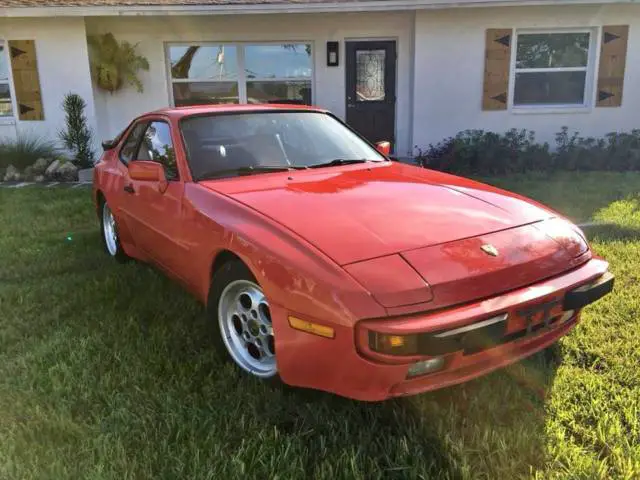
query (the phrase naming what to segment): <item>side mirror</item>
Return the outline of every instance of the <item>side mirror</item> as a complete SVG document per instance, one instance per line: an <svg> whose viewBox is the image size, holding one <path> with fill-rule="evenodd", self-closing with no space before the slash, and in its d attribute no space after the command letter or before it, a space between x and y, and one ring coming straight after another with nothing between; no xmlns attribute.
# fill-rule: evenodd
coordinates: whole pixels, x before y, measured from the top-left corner
<svg viewBox="0 0 640 480"><path fill-rule="evenodd" d="M377 151L386 156L390 156L389 155L391 151L391 143L388 141L380 141L375 144Z"/></svg>
<svg viewBox="0 0 640 480"><path fill-rule="evenodd" d="M128 166L128 170L129 176L132 180L157 183L159 192L162 193L167 190L168 183L165 176L164 167L160 163L149 161L131 161Z"/></svg>
<svg viewBox="0 0 640 480"><path fill-rule="evenodd" d="M101 143L101 144L104 151L107 151L113 149L117 144L118 143L113 140L106 140Z"/></svg>

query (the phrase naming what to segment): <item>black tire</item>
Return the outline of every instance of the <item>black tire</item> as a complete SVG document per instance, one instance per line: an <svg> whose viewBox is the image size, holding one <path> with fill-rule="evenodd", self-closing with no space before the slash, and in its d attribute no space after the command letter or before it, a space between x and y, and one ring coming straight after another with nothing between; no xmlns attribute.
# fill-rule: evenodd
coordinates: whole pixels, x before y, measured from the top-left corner
<svg viewBox="0 0 640 480"><path fill-rule="evenodd" d="M120 263L124 263L131 259L125 252L120 242L117 224L115 217L113 226L115 234L115 245L109 246L107 239L107 231L105 228L105 215L106 217L105 209L111 212L110 208L104 198L101 198L99 205L99 210L98 214L100 223L100 230L103 246L106 253Z"/></svg>
<svg viewBox="0 0 640 480"><path fill-rule="evenodd" d="M259 287L259 283L246 265L239 260L229 260L219 268L212 278L207 301L207 315L212 325L213 337L213 342L216 349L224 360L233 364L242 373L272 385L278 386L282 385L278 373L272 376L266 378L256 375L240 365L234 358L226 344L223 338L224 333L221 328L219 318L219 306L222 294L227 287L234 282L239 281L248 281L253 283Z"/></svg>

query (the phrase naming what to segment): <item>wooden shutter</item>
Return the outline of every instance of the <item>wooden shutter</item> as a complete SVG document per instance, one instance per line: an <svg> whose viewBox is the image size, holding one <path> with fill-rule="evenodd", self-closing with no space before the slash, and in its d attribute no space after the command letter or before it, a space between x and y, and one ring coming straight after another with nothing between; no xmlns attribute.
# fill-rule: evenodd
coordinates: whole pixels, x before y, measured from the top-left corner
<svg viewBox="0 0 640 480"><path fill-rule="evenodd" d="M622 103L624 78L626 61L627 47L629 28L628 24L620 26L603 26L602 39L598 79L598 87L596 107L619 107Z"/></svg>
<svg viewBox="0 0 640 480"><path fill-rule="evenodd" d="M485 60L484 83L482 107L483 110L507 110L511 53L512 29L486 29Z"/></svg>
<svg viewBox="0 0 640 480"><path fill-rule="evenodd" d="M8 42L10 55L19 120L25 121L44 120L44 116L38 72L35 44L34 40L12 40Z"/></svg>

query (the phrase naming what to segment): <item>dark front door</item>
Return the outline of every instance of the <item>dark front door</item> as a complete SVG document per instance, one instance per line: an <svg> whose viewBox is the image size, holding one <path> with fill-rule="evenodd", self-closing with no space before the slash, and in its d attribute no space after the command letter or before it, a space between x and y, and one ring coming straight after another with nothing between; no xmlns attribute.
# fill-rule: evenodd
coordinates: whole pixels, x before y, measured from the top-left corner
<svg viewBox="0 0 640 480"><path fill-rule="evenodd" d="M346 102L347 110L346 119L348 124L371 142L376 142L385 140L395 144L396 62L396 41L347 41L346 46Z"/></svg>

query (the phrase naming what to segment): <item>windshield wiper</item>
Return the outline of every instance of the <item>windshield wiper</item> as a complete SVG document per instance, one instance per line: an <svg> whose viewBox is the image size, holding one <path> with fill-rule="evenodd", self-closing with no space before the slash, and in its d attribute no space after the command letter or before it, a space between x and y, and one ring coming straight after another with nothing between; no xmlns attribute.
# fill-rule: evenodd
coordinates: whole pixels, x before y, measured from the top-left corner
<svg viewBox="0 0 640 480"><path fill-rule="evenodd" d="M251 175L255 173L278 172L283 172L302 169L306 169L306 167L287 165L261 165L257 166L248 166L208 172L198 177L198 180L210 179L234 175L242 176Z"/></svg>
<svg viewBox="0 0 640 480"><path fill-rule="evenodd" d="M316 168L346 165L360 163L365 163L371 161L366 159L348 159L338 158L327 162L325 162L311 165L307 168Z"/></svg>

